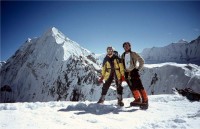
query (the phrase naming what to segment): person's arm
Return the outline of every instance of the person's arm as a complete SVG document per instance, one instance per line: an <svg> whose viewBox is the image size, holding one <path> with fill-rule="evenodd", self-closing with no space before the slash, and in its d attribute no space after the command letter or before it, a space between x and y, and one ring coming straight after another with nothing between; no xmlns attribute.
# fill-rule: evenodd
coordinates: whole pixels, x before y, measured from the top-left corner
<svg viewBox="0 0 200 129"><path fill-rule="evenodd" d="M135 55L137 59L137 60L139 63L138 71L139 70L141 70L143 68L144 64L144 60L139 54L135 53Z"/></svg>
<svg viewBox="0 0 200 129"><path fill-rule="evenodd" d="M101 76L104 77L106 72L106 56L103 61L101 73Z"/></svg>
<svg viewBox="0 0 200 129"><path fill-rule="evenodd" d="M100 82L98 83L102 83L106 72L106 65L105 64L106 62L105 57L102 65L101 75L98 80Z"/></svg>
<svg viewBox="0 0 200 129"><path fill-rule="evenodd" d="M124 75L124 67L121 59L119 57L119 62L120 72L123 77Z"/></svg>

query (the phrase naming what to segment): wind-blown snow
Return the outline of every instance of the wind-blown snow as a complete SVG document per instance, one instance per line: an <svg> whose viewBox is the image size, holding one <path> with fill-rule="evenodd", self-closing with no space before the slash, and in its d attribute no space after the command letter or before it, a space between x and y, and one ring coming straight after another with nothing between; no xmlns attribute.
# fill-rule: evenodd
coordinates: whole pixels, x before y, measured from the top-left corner
<svg viewBox="0 0 200 129"><path fill-rule="evenodd" d="M0 128L3 129L56 129L54 128L63 129L127 129L170 129L174 128L179 129L198 129L200 126L200 102L190 102L184 97L180 96L176 94L177 95L159 95L149 96L149 110L141 110L137 107L133 107L129 108L121 107L116 106L116 100L109 101L105 101L104 105L100 104L96 104L96 101L90 102L89 101L83 102L71 102L67 101L53 102L18 103L0 103ZM126 107L133 99L129 97L128 99L124 99L125 105Z"/></svg>

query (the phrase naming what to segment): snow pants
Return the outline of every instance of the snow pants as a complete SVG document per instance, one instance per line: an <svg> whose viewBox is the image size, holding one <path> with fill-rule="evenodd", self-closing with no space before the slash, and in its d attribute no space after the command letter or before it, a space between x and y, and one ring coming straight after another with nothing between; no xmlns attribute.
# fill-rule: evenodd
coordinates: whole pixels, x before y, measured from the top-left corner
<svg viewBox="0 0 200 129"><path fill-rule="evenodd" d="M144 88L141 80L140 77L139 73L137 69L133 69L133 70L129 72L125 72L125 79L131 91L138 90L143 90Z"/></svg>
<svg viewBox="0 0 200 129"><path fill-rule="evenodd" d="M123 86L122 88L121 83L119 83L117 78L115 74L113 74L115 73L111 74L109 78L107 79L103 85L102 90L101 96L102 95L106 95L109 88L113 80L115 79L115 81L117 92L118 95L122 95L123 93Z"/></svg>

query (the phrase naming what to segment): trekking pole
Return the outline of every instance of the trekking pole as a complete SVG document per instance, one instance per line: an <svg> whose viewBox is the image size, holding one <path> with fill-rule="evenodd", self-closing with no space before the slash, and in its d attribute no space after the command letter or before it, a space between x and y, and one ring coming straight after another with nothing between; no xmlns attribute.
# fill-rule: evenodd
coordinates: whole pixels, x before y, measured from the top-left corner
<svg viewBox="0 0 200 129"><path fill-rule="evenodd" d="M151 87L150 85L147 90L147 93Z"/></svg>

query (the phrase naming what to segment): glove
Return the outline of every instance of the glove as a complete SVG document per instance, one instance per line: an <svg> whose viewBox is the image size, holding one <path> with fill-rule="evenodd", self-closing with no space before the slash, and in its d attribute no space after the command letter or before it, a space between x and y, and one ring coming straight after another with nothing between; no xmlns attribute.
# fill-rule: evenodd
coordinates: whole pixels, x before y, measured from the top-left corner
<svg viewBox="0 0 200 129"><path fill-rule="evenodd" d="M121 82L125 81L125 77L123 76L121 76Z"/></svg>
<svg viewBox="0 0 200 129"><path fill-rule="evenodd" d="M99 83L103 83L103 79L104 79L102 75L98 80Z"/></svg>

